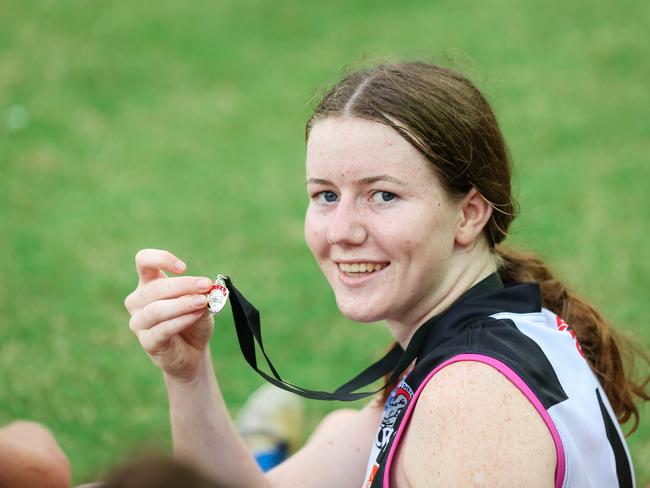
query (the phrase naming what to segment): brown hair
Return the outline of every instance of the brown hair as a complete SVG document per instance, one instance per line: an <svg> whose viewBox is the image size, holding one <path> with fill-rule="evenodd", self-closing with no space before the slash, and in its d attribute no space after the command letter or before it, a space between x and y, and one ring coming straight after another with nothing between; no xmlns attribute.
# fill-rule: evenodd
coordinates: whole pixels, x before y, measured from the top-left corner
<svg viewBox="0 0 650 488"><path fill-rule="evenodd" d="M147 455L129 464L115 469L109 476L106 482L101 484L101 488L176 488L180 487L189 488L218 488L217 484L202 473L196 468L180 461L160 455Z"/></svg>
<svg viewBox="0 0 650 488"><path fill-rule="evenodd" d="M451 69L422 62L381 65L349 74L325 94L306 125L306 138L316 121L329 116L354 116L378 122L392 127L427 158L433 165L449 197L462 198L474 186L494 210L483 232L490 247L498 256L501 263L499 271L505 284L536 282L540 283L543 305L571 324L585 355L604 388L620 422L624 423L634 416L634 424L630 433L636 431L640 416L634 400L650 400L646 389L650 376L637 383L627 375L622 357L631 358L634 351L647 365L650 361L647 355L620 338L596 309L556 280L546 265L534 256L517 252L499 245L507 235L508 229L517 212L517 207L511 191L511 169L509 153L495 116L486 99L468 79Z"/></svg>

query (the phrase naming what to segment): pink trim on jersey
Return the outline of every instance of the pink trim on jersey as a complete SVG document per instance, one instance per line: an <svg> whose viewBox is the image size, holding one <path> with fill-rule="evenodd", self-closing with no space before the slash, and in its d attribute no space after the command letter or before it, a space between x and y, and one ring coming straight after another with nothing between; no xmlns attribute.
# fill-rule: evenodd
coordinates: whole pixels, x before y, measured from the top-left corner
<svg viewBox="0 0 650 488"><path fill-rule="evenodd" d="M389 488L390 472L392 461L398 446L420 394L430 379L443 368L455 362L468 361L480 362L494 367L516 386L528 399L543 419L553 439L556 448L557 460L555 478L555 488L561 488L565 477L565 453L561 438L553 421L538 398L520 376L504 363L494 358L478 354L460 354L440 364L429 374L418 388L408 406L403 419L395 435L386 463L383 482L383 488Z"/></svg>

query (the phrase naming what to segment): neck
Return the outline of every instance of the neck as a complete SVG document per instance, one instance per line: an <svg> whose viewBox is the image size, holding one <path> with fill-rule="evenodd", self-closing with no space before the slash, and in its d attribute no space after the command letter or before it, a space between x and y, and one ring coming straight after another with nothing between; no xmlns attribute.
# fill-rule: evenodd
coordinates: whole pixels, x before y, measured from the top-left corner
<svg viewBox="0 0 650 488"><path fill-rule="evenodd" d="M437 290L427 303L415 306L412 313L404 317L387 319L386 323L395 340L405 349L413 335L422 324L432 317L441 313L448 308L469 289L497 270L496 260L486 245L477 244L473 249L455 253L453 257L453 264L447 268L446 273Z"/></svg>

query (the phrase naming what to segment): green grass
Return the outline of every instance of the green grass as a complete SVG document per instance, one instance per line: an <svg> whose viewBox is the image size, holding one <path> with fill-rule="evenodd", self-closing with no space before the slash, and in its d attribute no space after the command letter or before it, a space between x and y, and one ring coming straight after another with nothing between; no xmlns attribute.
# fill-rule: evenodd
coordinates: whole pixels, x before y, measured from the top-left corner
<svg viewBox="0 0 650 488"><path fill-rule="evenodd" d="M167 407L162 380L129 333L122 301L135 285L133 256L140 247L168 248L188 262L190 273L211 275L227 271L263 312L268 348L277 365L292 381L314 387L334 387L383 352L389 338L380 326L353 325L340 317L327 286L303 243L302 220L305 207L303 126L316 95L338 78L344 67L387 60L425 58L459 68L475 79L493 101L516 164L516 187L523 212L513 228L512 242L543 255L569 283L597 303L616 325L644 345L649 341L647 304L650 287L650 197L647 191L650 174L649 3L638 1L494 1L326 2L198 1L191 4L164 0L152 6L143 2L31 1L4 0L0 9L0 215L0 423L18 417L40 420L52 428L73 463L75 482L89 480L145 445L170 446ZM240 358L230 318L220 318L212 345L226 399L235 411L259 381ZM650 423L646 411L639 432L629 440L640 486L650 483ZM308 416L310 427L333 405L310 402Z"/></svg>

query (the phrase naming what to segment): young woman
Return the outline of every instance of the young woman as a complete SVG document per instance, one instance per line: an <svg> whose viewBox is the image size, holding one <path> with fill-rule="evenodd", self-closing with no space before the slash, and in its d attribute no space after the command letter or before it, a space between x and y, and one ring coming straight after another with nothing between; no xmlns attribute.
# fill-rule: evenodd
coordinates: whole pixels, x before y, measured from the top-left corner
<svg viewBox="0 0 650 488"><path fill-rule="evenodd" d="M507 149L491 108L477 89L466 78L448 69L424 63L379 66L349 75L326 94L307 124L307 187L309 203L305 221L306 241L334 292L343 315L358 322L384 321L398 344L417 354L414 364L383 404L371 401L362 411L341 410L327 416L302 450L265 475L254 463L233 426L221 396L207 345L214 320L206 310L206 296L212 280L204 277L168 277L166 273L181 274L187 266L168 251L146 249L136 255L139 286L124 302L131 315L130 326L151 358L163 371L169 395L175 453L203 467L221 486L262 487L410 487L507 486L548 487L634 486L634 474L619 423L639 415L633 401L648 398L644 385L633 384L622 369L622 344L595 309L558 283L541 261L500 247L515 214Z"/></svg>

